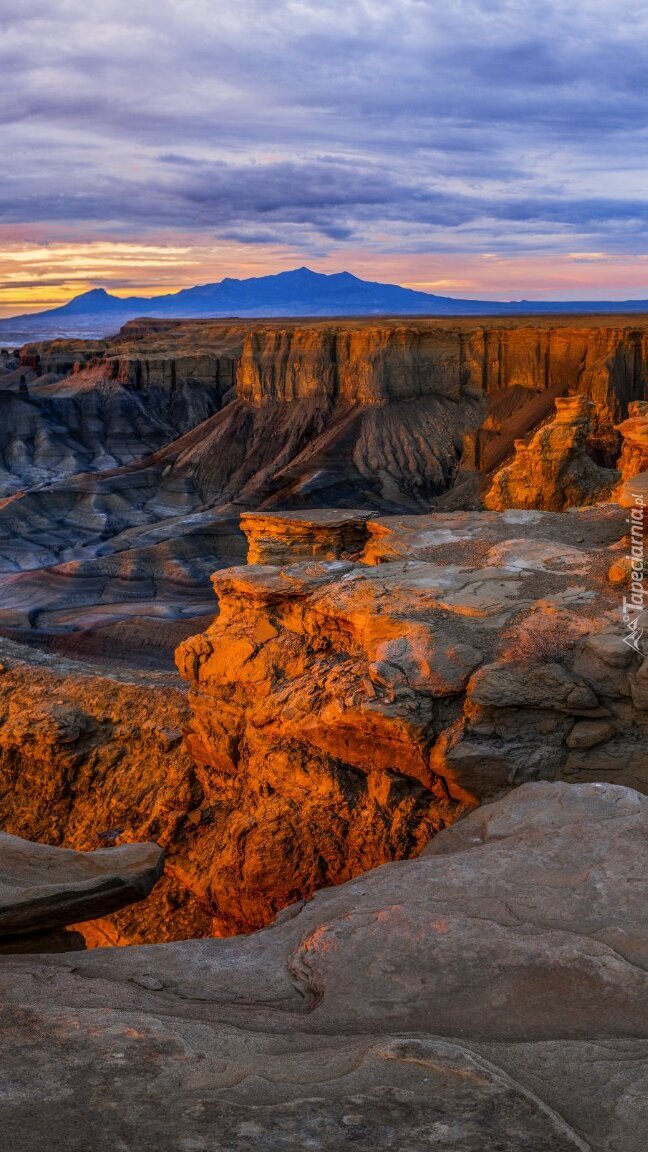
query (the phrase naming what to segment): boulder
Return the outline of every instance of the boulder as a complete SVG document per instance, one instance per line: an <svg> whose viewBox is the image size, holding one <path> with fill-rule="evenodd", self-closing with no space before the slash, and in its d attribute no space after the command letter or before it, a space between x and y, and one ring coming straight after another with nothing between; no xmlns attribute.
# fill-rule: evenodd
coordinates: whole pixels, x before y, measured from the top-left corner
<svg viewBox="0 0 648 1152"><path fill-rule="evenodd" d="M164 852L157 844L130 844L84 852L38 844L0 832L0 939L39 933L103 916L147 897L163 872Z"/></svg>

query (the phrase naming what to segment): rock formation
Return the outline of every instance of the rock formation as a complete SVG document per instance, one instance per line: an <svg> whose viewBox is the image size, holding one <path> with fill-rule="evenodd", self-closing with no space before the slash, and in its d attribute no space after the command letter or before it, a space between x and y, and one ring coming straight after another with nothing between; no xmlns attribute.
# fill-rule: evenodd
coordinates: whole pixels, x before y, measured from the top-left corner
<svg viewBox="0 0 648 1152"><path fill-rule="evenodd" d="M146 898L163 872L163 850L156 844L131 844L84 853L31 842L0 832L0 951L21 950L50 950L48 941L36 948L36 938L81 921L99 918Z"/></svg>
<svg viewBox="0 0 648 1152"><path fill-rule="evenodd" d="M585 451L595 405L582 395L555 400L556 412L555 418L540 428L528 441L516 439L514 460L495 473L484 499L485 506L490 509L521 508L557 510L600 502L610 496L620 475L616 471L598 467Z"/></svg>
<svg viewBox="0 0 648 1152"><path fill-rule="evenodd" d="M182 644L176 656L181 673L190 682L192 718L186 738L204 791L218 810L223 832L210 894L222 933L265 922L274 910L324 884L341 881L380 861L415 854L425 840L473 805L528 779L612 779L647 789L643 750L648 735L642 685L647 669L622 639L617 593L607 583L607 571L624 529L624 514L612 507L563 515L534 513L467 513L358 521L369 537L360 563L346 560L226 569L213 576L220 610L210 629ZM303 514L285 515L279 522L256 515L253 529L271 553L284 546L292 523L303 532ZM314 513L312 534L326 555L326 515Z"/></svg>
<svg viewBox="0 0 648 1152"><path fill-rule="evenodd" d="M529 784L440 834L418 860L383 867L287 910L273 927L247 938L82 953L74 957L4 957L0 970L4 1138L18 1152L47 1147L79 1152L92 1148L186 1148L299 1152L303 1149L437 1149L441 1152L577 1152L642 1152L645 1146L647 941L645 851L648 799L613 785Z"/></svg>
<svg viewBox="0 0 648 1152"><path fill-rule="evenodd" d="M241 517L241 527L248 541L247 563L252 564L279 564L297 562L301 559L312 558L331 560L350 554L360 555L368 538L367 523L372 513L359 510L337 510L331 509L312 512L243 513Z"/></svg>
<svg viewBox="0 0 648 1152"><path fill-rule="evenodd" d="M628 409L628 418L619 425L617 429L622 438L622 447L618 464L623 480L627 480L641 473L648 471L648 401L637 401L629 404Z"/></svg>

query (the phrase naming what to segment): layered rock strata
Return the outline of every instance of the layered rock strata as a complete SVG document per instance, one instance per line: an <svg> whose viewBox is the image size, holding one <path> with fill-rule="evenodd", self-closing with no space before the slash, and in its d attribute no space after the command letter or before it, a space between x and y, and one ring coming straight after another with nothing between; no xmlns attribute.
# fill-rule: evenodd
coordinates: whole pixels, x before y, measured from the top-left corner
<svg viewBox="0 0 648 1152"><path fill-rule="evenodd" d="M42 371L41 364L25 373L19 370L0 377L0 404L4 417L0 423L0 492L5 496L80 473L102 472L128 464L155 451L218 411L224 394L216 359L199 371L199 366L187 357L162 363L156 373L149 364L146 371L106 361L85 367L75 365L68 375Z"/></svg>
<svg viewBox="0 0 648 1152"><path fill-rule="evenodd" d="M583 396L555 399L556 415L527 441L515 440L515 455L511 462L495 473L483 500L488 509L520 508L539 509L556 511L571 507L593 504L604 500L610 496L619 478L618 471L599 467L587 454L586 447L595 405Z"/></svg>
<svg viewBox="0 0 648 1152"><path fill-rule="evenodd" d="M530 784L441 833L418 860L386 866L286 911L274 927L247 938L88 952L74 957L9 957L0 966L1 1059L5 1077L2 1126L8 1144L21 1152L44 1146L78 1152L91 1148L226 1148L232 1152L344 1148L437 1149L441 1152L521 1152L643 1152L645 1141L647 960L645 842L648 831L648 800L614 785Z"/></svg>
<svg viewBox="0 0 648 1152"><path fill-rule="evenodd" d="M60 341L30 346L0 362L0 406L6 410L0 449L0 624L5 634L55 649L100 658L116 644L123 660L158 666L184 634L182 618L207 611L210 570L244 557L244 539L234 531L240 511L367 508L392 513L481 507L482 478L506 462L518 441L550 417L555 399L585 396L593 402L584 451L606 466L613 464L620 443L617 427L631 404L645 399L647 335L637 318L616 317L576 324L566 318L523 320L348 320L307 322L133 322L111 341ZM537 467L525 505L579 502L604 489L594 463L580 464L575 478L548 446L552 462Z"/></svg>
<svg viewBox="0 0 648 1152"><path fill-rule="evenodd" d="M331 560L350 554L361 554L368 537L366 524L372 513L355 510L333 510L326 509L307 513L292 512L264 513L242 513L241 526L248 542L247 563L252 564L284 564L307 558Z"/></svg>

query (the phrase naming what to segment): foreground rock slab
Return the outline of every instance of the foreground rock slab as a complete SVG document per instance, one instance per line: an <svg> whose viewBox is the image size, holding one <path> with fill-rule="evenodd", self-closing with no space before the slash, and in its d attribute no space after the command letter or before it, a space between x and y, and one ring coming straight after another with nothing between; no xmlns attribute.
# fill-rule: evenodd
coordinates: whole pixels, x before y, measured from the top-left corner
<svg viewBox="0 0 648 1152"><path fill-rule="evenodd" d="M0 961L1 1051L4 1137L16 1152L102 1149L284 1152L391 1149L411 1152L645 1152L642 1104L647 1088L648 897L645 867L648 798L619 786L531 783L442 832L417 860L387 865L284 911L273 927L244 938L101 950L70 957L9 957Z"/></svg>
<svg viewBox="0 0 648 1152"><path fill-rule="evenodd" d="M106 915L146 897L162 874L165 853L156 843L128 844L87 853L35 843L0 832L0 939L38 933Z"/></svg>

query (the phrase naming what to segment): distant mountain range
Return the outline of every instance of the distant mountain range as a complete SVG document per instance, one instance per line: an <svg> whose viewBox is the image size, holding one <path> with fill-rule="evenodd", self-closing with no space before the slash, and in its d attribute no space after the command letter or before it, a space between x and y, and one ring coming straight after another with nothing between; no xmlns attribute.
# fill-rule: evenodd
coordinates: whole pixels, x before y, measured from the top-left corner
<svg viewBox="0 0 648 1152"><path fill-rule="evenodd" d="M412 316L511 315L547 313L613 313L648 312L648 300L555 302L521 300L508 302L456 299L413 290L396 285L365 281L347 272L325 275L304 267L273 275L244 279L225 278L221 281L151 298L137 297L119 298L100 288L82 294L60 307L37 313L0 320L0 344L10 345L62 336L96 338L115 332L126 321L141 317L197 319L207 318L298 317L395 315Z"/></svg>

